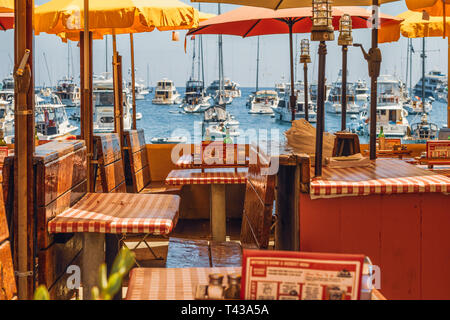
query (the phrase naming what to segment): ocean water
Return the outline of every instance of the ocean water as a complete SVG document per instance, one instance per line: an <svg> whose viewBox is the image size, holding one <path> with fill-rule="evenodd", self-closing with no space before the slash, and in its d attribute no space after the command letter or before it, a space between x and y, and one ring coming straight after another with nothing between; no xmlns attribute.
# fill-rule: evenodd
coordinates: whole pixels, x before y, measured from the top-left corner
<svg viewBox="0 0 450 320"><path fill-rule="evenodd" d="M145 100L136 100L137 112L142 113L142 119L137 121L137 128L144 128L147 144L154 137L165 137L190 135L191 140L196 132L195 124L201 122L203 118L203 113L190 114L188 113L181 113L182 109L175 105L153 105L151 101L155 93L150 93ZM262 135L267 131L268 137L271 138L271 130L276 129L273 134L277 134L280 141L284 140L284 132L290 128L290 123L279 121L269 115L255 115L249 114L246 105L247 98L254 90L254 88L241 88L242 97L234 99L231 105L227 105L227 111L231 113L240 123L239 128L244 132L249 132L246 130L254 130L257 134ZM439 128L446 126L447 116L447 111L446 104L438 102L434 102L432 111L428 117L430 122L437 124ZM336 114L325 112L325 130L332 133L340 130L341 116ZM410 125L420 121L420 115L411 115L407 117ZM360 136L360 143L368 143L368 136ZM186 89L180 87L176 89L183 96ZM73 114L75 109L71 108L67 110L68 115ZM353 121L348 114L347 121L349 126ZM71 121L75 125L79 126L79 122ZM274 88L260 88L261 90Z"/></svg>

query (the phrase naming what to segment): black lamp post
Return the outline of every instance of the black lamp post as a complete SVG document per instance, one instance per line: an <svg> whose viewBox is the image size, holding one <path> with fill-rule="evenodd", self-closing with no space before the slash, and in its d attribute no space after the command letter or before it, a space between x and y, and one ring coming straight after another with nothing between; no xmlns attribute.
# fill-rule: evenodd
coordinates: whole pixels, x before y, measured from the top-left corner
<svg viewBox="0 0 450 320"><path fill-rule="evenodd" d="M308 96L308 63L311 63L310 52L310 47L309 40L304 38L301 42L301 50L300 63L304 63L304 100L305 120L309 122L309 115Z"/></svg>
<svg viewBox="0 0 450 320"><path fill-rule="evenodd" d="M342 76L341 109L341 113L342 117L341 122L341 130L344 131L346 130L347 101L347 60L348 46L353 45L352 30L352 21L350 15L344 14L340 20L340 26L339 28L340 32L338 40L338 45L342 46Z"/></svg>
<svg viewBox="0 0 450 320"><path fill-rule="evenodd" d="M320 41L319 50L318 92L317 101L317 113L316 136L315 172L315 176L322 176L322 171L323 138L324 127L325 123L324 118L325 82L325 69L327 49L326 48L326 41L334 41L334 29L332 23L332 0L313 0L312 7L312 18L313 24L311 32L311 41Z"/></svg>

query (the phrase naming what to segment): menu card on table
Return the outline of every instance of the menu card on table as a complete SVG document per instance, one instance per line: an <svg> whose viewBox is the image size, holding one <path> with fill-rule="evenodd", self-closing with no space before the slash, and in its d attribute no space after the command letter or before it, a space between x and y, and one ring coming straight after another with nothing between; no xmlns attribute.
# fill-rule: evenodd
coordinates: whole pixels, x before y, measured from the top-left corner
<svg viewBox="0 0 450 320"><path fill-rule="evenodd" d="M250 300L359 300L364 259L364 255L311 253L302 252L262 250L244 250L243 257L241 288L241 299Z"/></svg>

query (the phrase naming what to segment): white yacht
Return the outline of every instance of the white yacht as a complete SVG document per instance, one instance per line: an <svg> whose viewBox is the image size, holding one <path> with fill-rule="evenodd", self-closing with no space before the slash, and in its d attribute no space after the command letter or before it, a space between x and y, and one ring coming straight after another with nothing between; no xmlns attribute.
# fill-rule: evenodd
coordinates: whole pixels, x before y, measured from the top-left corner
<svg viewBox="0 0 450 320"><path fill-rule="evenodd" d="M342 72L340 71L337 81L332 84L332 87L325 105L327 112L338 114L342 113ZM354 86L351 83L347 83L347 103L346 110L347 114L360 114L361 108L356 102Z"/></svg>
<svg viewBox="0 0 450 320"><path fill-rule="evenodd" d="M165 78L157 82L157 85L155 89L155 93L154 97L152 101L153 104L162 105L168 105L181 104L182 100L180 95L177 90L172 80L169 80Z"/></svg>
<svg viewBox="0 0 450 320"><path fill-rule="evenodd" d="M420 122L411 125L411 131L409 136L408 134L407 140L412 140L421 143L428 140L435 140L438 136L439 129L437 125L428 121L428 117L426 113L422 114Z"/></svg>
<svg viewBox="0 0 450 320"><path fill-rule="evenodd" d="M148 96L149 92L149 91L142 82L135 81L135 99L138 100L144 100L147 94ZM127 87L130 93L132 92L132 82L130 81L127 83Z"/></svg>
<svg viewBox="0 0 450 320"><path fill-rule="evenodd" d="M40 140L50 140L68 135L69 135L79 128L70 124L68 117L66 113L65 106L57 95L53 94L48 97L35 96L35 122L37 135Z"/></svg>
<svg viewBox="0 0 450 320"><path fill-rule="evenodd" d="M432 110L432 105L429 101L425 101L425 102L415 99L411 99L409 100L403 104L403 106L408 112L408 114L420 114L424 113L429 114Z"/></svg>
<svg viewBox="0 0 450 320"><path fill-rule="evenodd" d="M2 80L0 92L0 99L6 101L12 101L14 98L14 78L10 75Z"/></svg>
<svg viewBox="0 0 450 320"><path fill-rule="evenodd" d="M80 90L79 86L75 83L73 78L64 77L58 81L53 93L58 96L63 104L68 107L73 107L80 106Z"/></svg>
<svg viewBox="0 0 450 320"><path fill-rule="evenodd" d="M281 121L288 122L292 122L292 111L290 105L290 84L287 84L285 94L279 97L278 107L273 107L275 118ZM294 91L297 98L297 105L295 109L295 120L305 118L305 100L302 83L297 83ZM310 99L308 101L308 121L314 124L317 120L316 107L316 103Z"/></svg>
<svg viewBox="0 0 450 320"><path fill-rule="evenodd" d="M239 136L239 122L230 114L226 110L225 105L214 105L205 110L204 115L202 126L202 134L205 139L219 140L224 138L228 136L233 137Z"/></svg>
<svg viewBox="0 0 450 320"><path fill-rule="evenodd" d="M102 76L96 76L93 81L93 90L94 112L93 118L94 124L94 132L110 132L114 131L114 100L113 79ZM131 129L132 118L131 107L125 89L123 92L123 119L124 129L127 130Z"/></svg>
<svg viewBox="0 0 450 320"><path fill-rule="evenodd" d="M436 70L433 70L426 74L425 77L420 79L414 88L414 95L421 97L422 95L422 81L426 82L425 83L425 98L432 97L436 99L438 98L437 93L439 91L443 88L447 87L448 77L440 71Z"/></svg>
<svg viewBox="0 0 450 320"><path fill-rule="evenodd" d="M239 84L235 82L230 80L229 78L224 78L224 82L223 85L225 93L225 97L233 99L239 97L241 97L241 91L239 87ZM206 91L206 93L212 97L216 97L217 91L219 91L219 80L214 80L208 87Z"/></svg>
<svg viewBox="0 0 450 320"><path fill-rule="evenodd" d="M15 136L14 135L14 105L11 103L7 101L0 99L0 127L3 131L4 136L5 140L9 143L11 143L7 138Z"/></svg>
<svg viewBox="0 0 450 320"><path fill-rule="evenodd" d="M400 96L401 95L399 81L395 77L391 76L381 75L378 80L377 123L377 134L379 134L381 126L383 127L383 131L386 137L392 137L403 138L409 132L410 128L409 123L407 119L408 113L403 107ZM367 114L369 110L365 110L362 114L366 113L366 134L368 134L370 120Z"/></svg>
<svg viewBox="0 0 450 320"><path fill-rule="evenodd" d="M370 91L367 85L366 81L362 80L358 80L354 85L355 100L358 102L368 102L370 97Z"/></svg>
<svg viewBox="0 0 450 320"><path fill-rule="evenodd" d="M274 109L278 107L279 98L277 92L272 90L260 90L262 91L257 91L250 102L250 109L247 113L254 114L270 114L270 115L274 114Z"/></svg>
<svg viewBox="0 0 450 320"><path fill-rule="evenodd" d="M205 95L204 84L203 86L203 81L197 80L190 80L186 82L186 90L182 105L181 106L186 113L199 113L204 111L211 106L210 101L211 97Z"/></svg>

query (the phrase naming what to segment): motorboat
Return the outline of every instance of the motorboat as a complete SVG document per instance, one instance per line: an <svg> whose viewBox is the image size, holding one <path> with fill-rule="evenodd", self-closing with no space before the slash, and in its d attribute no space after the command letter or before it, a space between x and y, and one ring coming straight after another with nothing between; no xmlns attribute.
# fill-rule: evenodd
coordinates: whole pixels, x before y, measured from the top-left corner
<svg viewBox="0 0 450 320"><path fill-rule="evenodd" d="M147 94L148 95L150 93L143 83L136 81L135 82L135 99L138 100L144 100ZM127 84L127 87L130 93L132 92L132 83L130 80Z"/></svg>
<svg viewBox="0 0 450 320"><path fill-rule="evenodd" d="M354 84L354 88L353 88L355 96L355 100L358 102L368 102L370 97L370 91L367 85L366 81L360 79Z"/></svg>
<svg viewBox="0 0 450 320"><path fill-rule="evenodd" d="M67 107L73 107L80 106L80 90L79 86L75 83L73 78L65 77L58 81L56 86L53 91L54 94L58 96L63 104Z"/></svg>
<svg viewBox="0 0 450 320"><path fill-rule="evenodd" d="M185 137L181 137L181 136L179 137L155 137L151 139L151 143L154 144L174 144L185 143L187 142L187 138Z"/></svg>
<svg viewBox="0 0 450 320"><path fill-rule="evenodd" d="M94 124L93 127L95 132L110 132L114 131L114 100L113 79L103 76L96 76L93 81L93 90L94 112L93 120ZM130 102L125 90L123 92L123 114L122 118L125 131L131 129L132 118Z"/></svg>
<svg viewBox="0 0 450 320"><path fill-rule="evenodd" d="M14 98L14 78L10 75L2 80L0 92L0 99L2 100L11 102Z"/></svg>
<svg viewBox="0 0 450 320"><path fill-rule="evenodd" d="M287 83L285 94L279 97L279 101L277 106L272 108L274 112L276 119L285 122L292 122L292 110L290 104L291 85ZM305 118L305 100L303 88L303 84L300 82L296 82L294 93L297 99L296 103L295 114L295 120ZM310 99L308 101L308 121L314 124L317 120L316 107L316 103Z"/></svg>
<svg viewBox="0 0 450 320"><path fill-rule="evenodd" d="M174 105L182 103L182 99L175 86L172 80L169 80L165 78L157 82L157 85L155 89L155 93L154 97L152 101L153 104L162 105Z"/></svg>
<svg viewBox="0 0 450 320"><path fill-rule="evenodd" d="M424 93L426 98L431 97L438 99L437 92L442 88L447 87L448 77L439 70L431 70L430 72L420 79L414 88L414 94L417 96L422 96L422 84L424 81Z"/></svg>
<svg viewBox="0 0 450 320"><path fill-rule="evenodd" d="M337 81L332 84L332 87L325 105L327 112L338 114L342 113L342 70L341 70L338 77ZM361 107L356 102L356 96L355 87L351 83L347 83L347 97L346 114L357 114L361 111Z"/></svg>
<svg viewBox="0 0 450 320"><path fill-rule="evenodd" d="M277 92L272 90L261 90L257 91L250 102L250 109L247 113L254 114L274 114L274 109L278 107L279 98Z"/></svg>
<svg viewBox="0 0 450 320"><path fill-rule="evenodd" d="M207 108L211 106L210 101L211 97L205 95L203 81L195 80L190 80L186 82L186 90L182 105L181 106L186 113L195 113L204 112Z"/></svg>
<svg viewBox="0 0 450 320"><path fill-rule="evenodd" d="M202 135L204 139L209 140L217 140L222 139L228 136L233 137L239 136L239 122L232 115L227 112L224 104L220 105L216 105L212 106L205 110L204 115L202 126Z"/></svg>
<svg viewBox="0 0 450 320"><path fill-rule="evenodd" d="M233 99L239 97L241 97L241 91L239 87L239 84L233 81L228 78L224 78L223 86L225 94L225 97ZM211 97L215 97L217 93L218 90L219 92L220 81L218 80L214 80L208 87L206 91L207 95L210 95Z"/></svg>
<svg viewBox="0 0 450 320"><path fill-rule="evenodd" d="M37 137L41 140L50 140L69 135L78 129L78 127L72 125L69 121L66 111L65 106L57 95L55 94L48 97L35 96L35 122Z"/></svg>
<svg viewBox="0 0 450 320"><path fill-rule="evenodd" d="M423 143L424 141L431 140L435 140L438 136L439 129L437 125L428 121L428 117L426 113L423 113L421 117L421 121L417 123L412 124L411 127L410 134L408 134L407 140L412 140Z"/></svg>
<svg viewBox="0 0 450 320"><path fill-rule="evenodd" d="M409 114L420 114L424 113L429 114L432 110L432 105L429 101L425 100L425 102L422 101L416 97L416 99L411 99L403 104L403 107L407 110Z"/></svg>

